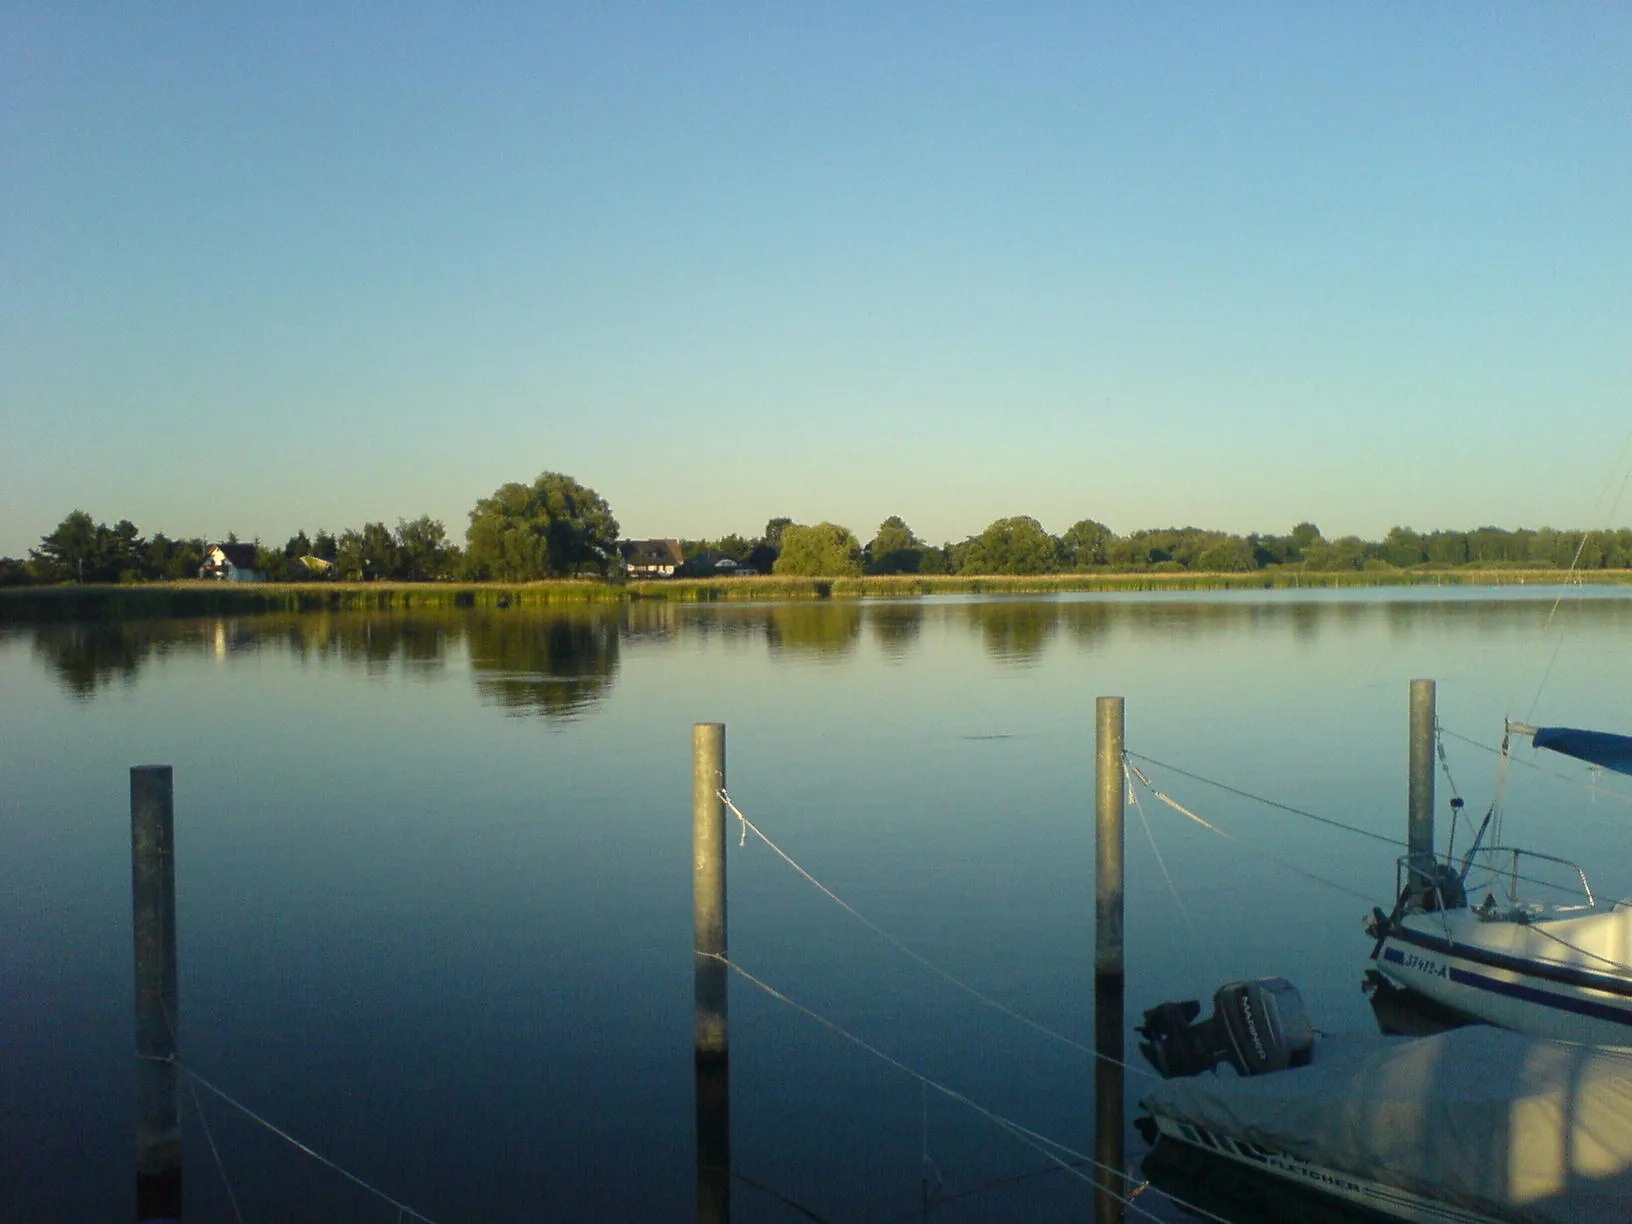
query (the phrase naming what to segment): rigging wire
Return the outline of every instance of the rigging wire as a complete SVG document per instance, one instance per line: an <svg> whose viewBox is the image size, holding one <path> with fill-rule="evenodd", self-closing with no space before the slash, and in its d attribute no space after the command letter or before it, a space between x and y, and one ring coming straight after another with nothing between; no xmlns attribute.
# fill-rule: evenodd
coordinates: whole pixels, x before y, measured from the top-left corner
<svg viewBox="0 0 1632 1224"><path fill-rule="evenodd" d="M1156 841L1152 827L1145 813L1130 773L1131 766L1124 759L1123 766L1124 781L1152 849L1153 854L1170 894L1193 943L1197 946L1208 966L1212 971L1213 980L1222 980L1223 975L1208 943L1200 938L1169 871Z"/></svg>
<svg viewBox="0 0 1632 1224"><path fill-rule="evenodd" d="M1084 1165L1119 1181L1131 1180L1126 1172L1112 1167L982 1105L966 1095L920 1072L811 1008L793 999L721 954L698 951L696 956L719 962L763 992L925 1086L973 1110L1078 1179L1117 1198L1129 1210L1148 1219L1160 1219L1134 1201L1137 1194L1147 1188L1207 1220L1222 1224L1231 1224L1228 1220L1147 1183L1138 1187L1134 1195L1120 1195L1112 1186L1103 1184L1081 1170Z"/></svg>
<svg viewBox="0 0 1632 1224"><path fill-rule="evenodd" d="M1632 431L1629 431L1606 478L1594 508L1600 509L1608 498L1608 507L1603 514L1604 528L1584 531L1575 551L1561 587L1544 620L1541 631L1543 644L1569 588L1574 585L1578 600L1581 594L1581 582L1578 571L1585 547L1594 534L1611 529L1620 504L1632 479ZM1561 633L1554 643L1524 720L1534 721L1534 713L1563 646L1563 636ZM1510 716L1519 693L1523 691L1524 679L1521 674L1518 691L1507 705ZM1616 487L1617 473L1620 478Z"/></svg>
<svg viewBox="0 0 1632 1224"><path fill-rule="evenodd" d="M1513 757L1511 753L1468 736L1463 735L1449 729L1442 729L1444 735L1491 754L1509 758L1515 763L1549 777L1581 787L1596 796L1603 796L1632 804L1632 795L1616 788L1603 786L1557 770L1550 769L1535 762L1521 757Z"/></svg>
<svg viewBox="0 0 1632 1224"><path fill-rule="evenodd" d="M1285 804L1132 751L1126 751L1125 756L1191 779L1263 805L1395 847L1409 848L1406 842Z"/></svg>
<svg viewBox="0 0 1632 1224"><path fill-rule="evenodd" d="M237 1224L244 1224L244 1219L235 1191L227 1174L220 1153L191 1076L177 1055L173 1054L163 1059L155 1060L174 1064L181 1070L186 1080L189 1092L220 1178L228 1196ZM180 1041L168 1006L161 991L158 1000L170 1039L172 1051L180 1049Z"/></svg>
<svg viewBox="0 0 1632 1224"><path fill-rule="evenodd" d="M221 1156L204 1111L194 1083L194 1078L185 1065L180 1065L196 1112L223 1185L226 1190L237 1224L244 1224L244 1218L234 1189L226 1173Z"/></svg>
<svg viewBox="0 0 1632 1224"><path fill-rule="evenodd" d="M1159 801L1222 838L1287 870L1367 903L1373 902L1374 897L1331 880L1260 848L1212 824L1158 789L1136 766L1128 765L1129 770Z"/></svg>
<svg viewBox="0 0 1632 1224"><path fill-rule="evenodd" d="M923 967L979 1001L1042 1034L1090 1056L1116 1062L1088 1045L1058 1032L1004 1004L931 961L861 913L835 893L789 855L745 815L722 788L717 794L729 810L737 817L745 832L750 831L779 857L822 893L886 942ZM1154 1078L1160 1078L1129 1064L1116 1063L1125 1069Z"/></svg>
<svg viewBox="0 0 1632 1224"><path fill-rule="evenodd" d="M182 1070L188 1077L246 1116L299 1150L396 1209L402 1219L419 1224L436 1224L430 1218L392 1197L294 1137L212 1083L187 1064L181 1063Z"/></svg>

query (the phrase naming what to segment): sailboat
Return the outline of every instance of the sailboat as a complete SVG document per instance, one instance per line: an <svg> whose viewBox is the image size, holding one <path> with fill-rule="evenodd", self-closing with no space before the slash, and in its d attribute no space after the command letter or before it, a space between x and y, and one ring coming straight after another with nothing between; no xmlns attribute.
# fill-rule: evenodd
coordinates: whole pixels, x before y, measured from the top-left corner
<svg viewBox="0 0 1632 1224"><path fill-rule="evenodd" d="M1632 898L1609 900L1596 896L1581 865L1525 848L1481 844L1490 816L1463 857L1408 855L1398 860L1394 909L1375 908L1365 924L1373 940L1373 972L1387 985L1408 991L1458 1015L1537 1037L1600 1045L1632 1046ZM1508 722L1509 733L1528 736L1536 747L1573 757L1616 772L1632 775L1632 736L1563 727L1537 727Z"/></svg>

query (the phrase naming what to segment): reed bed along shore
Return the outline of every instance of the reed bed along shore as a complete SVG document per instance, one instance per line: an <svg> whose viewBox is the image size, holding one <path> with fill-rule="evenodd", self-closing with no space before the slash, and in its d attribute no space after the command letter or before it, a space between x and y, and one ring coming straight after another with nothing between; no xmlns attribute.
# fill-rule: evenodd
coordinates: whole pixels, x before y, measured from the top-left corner
<svg viewBox="0 0 1632 1224"><path fill-rule="evenodd" d="M902 575L821 578L786 576L625 581L561 580L526 583L425 582L242 584L201 581L138 584L0 588L0 622L159 618L290 612L436 609L498 609L616 603L640 600L690 602L905 598L952 594L1031 596L1071 592L1135 592L1357 588L1384 586L1488 586L1561 583L1632 584L1632 570L1565 571L1521 569L1384 570L1316 572L1284 567L1245 573L1141 572L982 576Z"/></svg>

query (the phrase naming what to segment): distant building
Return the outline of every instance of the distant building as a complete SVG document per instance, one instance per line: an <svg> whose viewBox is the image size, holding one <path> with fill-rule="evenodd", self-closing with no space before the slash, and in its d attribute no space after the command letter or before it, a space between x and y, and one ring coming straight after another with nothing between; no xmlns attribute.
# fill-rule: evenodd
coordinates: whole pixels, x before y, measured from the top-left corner
<svg viewBox="0 0 1632 1224"><path fill-rule="evenodd" d="M632 540L620 541L618 547L625 571L632 578L672 577L684 563L684 557L679 541L672 539Z"/></svg>
<svg viewBox="0 0 1632 1224"><path fill-rule="evenodd" d="M687 577L730 577L743 573L746 567L749 573L756 572L726 553L715 549L705 549L686 561L681 572Z"/></svg>
<svg viewBox="0 0 1632 1224"><path fill-rule="evenodd" d="M253 544L227 543L210 545L205 551L203 563L199 571L199 577L236 582L264 582L267 576L256 568L256 548Z"/></svg>

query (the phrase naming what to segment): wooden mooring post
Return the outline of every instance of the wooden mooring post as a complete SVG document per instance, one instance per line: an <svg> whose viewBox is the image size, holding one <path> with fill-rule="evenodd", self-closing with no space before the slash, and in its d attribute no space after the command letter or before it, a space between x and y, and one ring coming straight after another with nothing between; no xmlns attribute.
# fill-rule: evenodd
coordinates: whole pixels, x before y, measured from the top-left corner
<svg viewBox="0 0 1632 1224"><path fill-rule="evenodd" d="M1434 863L1435 784L1434 773L1434 753L1436 721L1436 685L1434 680L1417 679L1410 682L1409 700L1408 815L1408 851L1410 867L1410 885L1416 889L1429 886Z"/></svg>
<svg viewBox="0 0 1632 1224"><path fill-rule="evenodd" d="M130 771L130 793L135 971L135 1046L137 1097L136 1166L138 1222L181 1219L182 1173L178 1108L178 1009L174 861L173 771L170 765L133 766Z"/></svg>
<svg viewBox="0 0 1632 1224"><path fill-rule="evenodd" d="M1126 1197L1124 1125L1124 846L1125 782L1123 762L1125 744L1124 703L1122 697L1100 697L1096 704L1095 998L1095 1224L1122 1224Z"/></svg>
<svg viewBox="0 0 1632 1224"><path fill-rule="evenodd" d="M731 1185L729 1106L729 1057L727 1015L727 966L722 959L727 953L725 804L721 794L725 786L725 725L720 723L697 723L693 729L694 988L695 1011L694 1028L697 1134L697 1217L700 1224L729 1224Z"/></svg>

